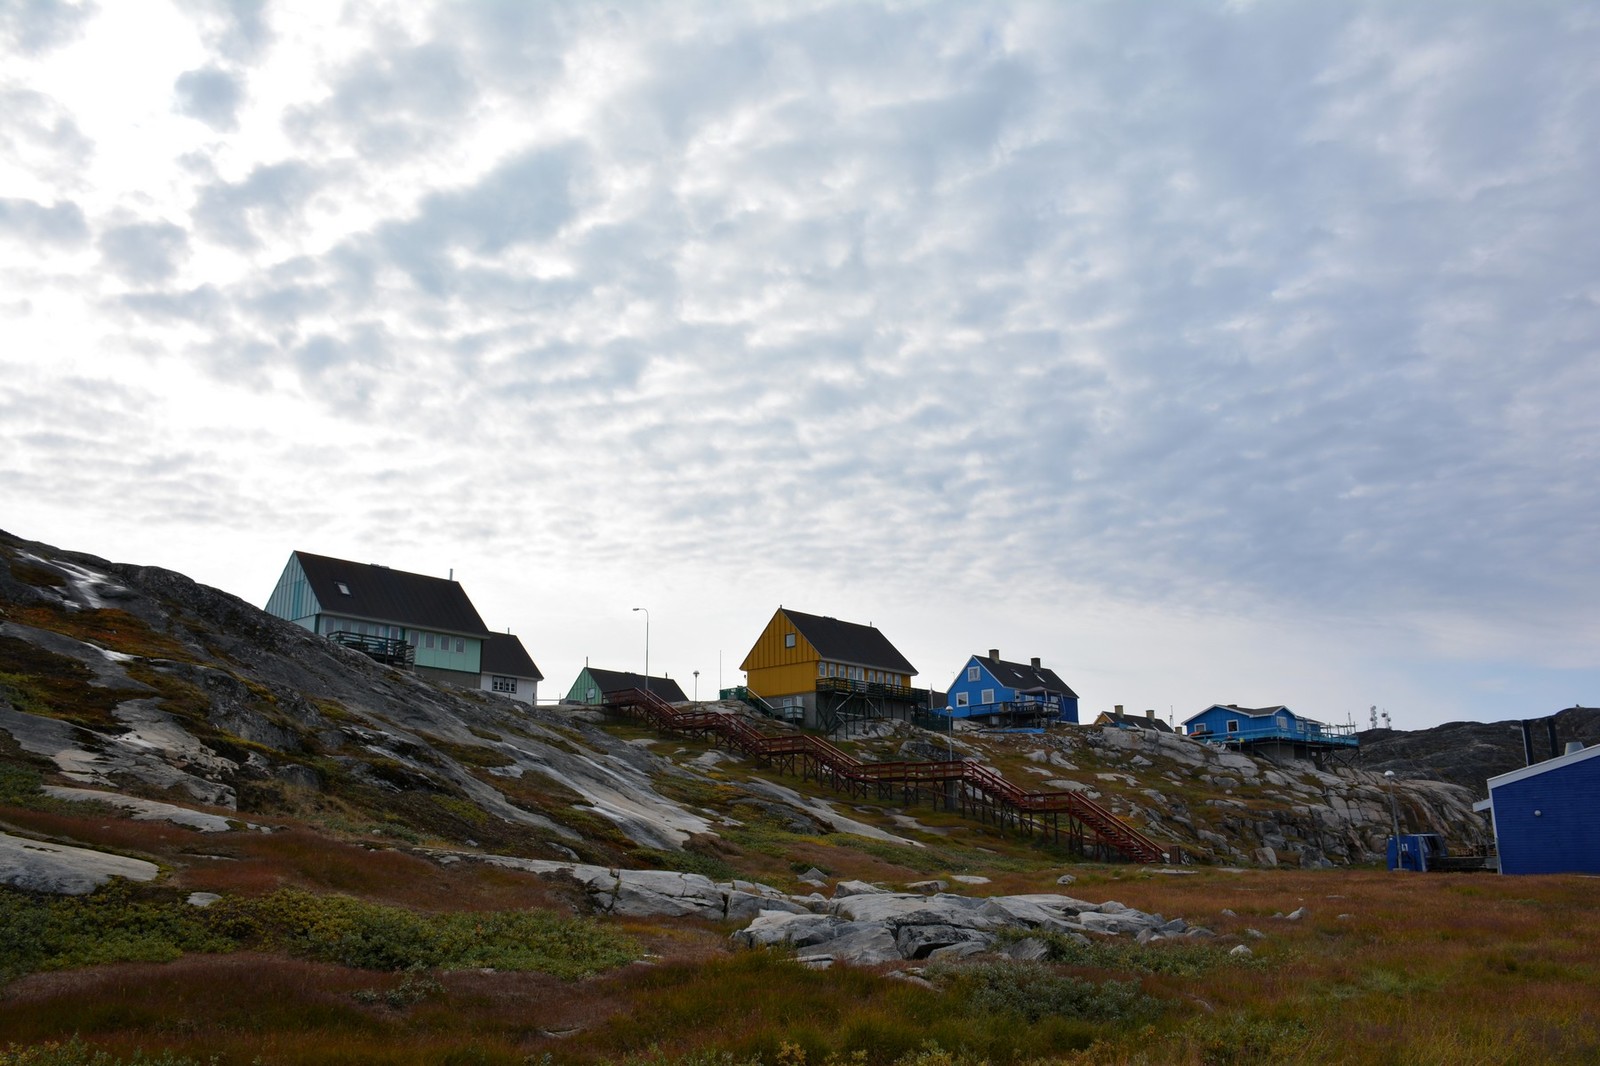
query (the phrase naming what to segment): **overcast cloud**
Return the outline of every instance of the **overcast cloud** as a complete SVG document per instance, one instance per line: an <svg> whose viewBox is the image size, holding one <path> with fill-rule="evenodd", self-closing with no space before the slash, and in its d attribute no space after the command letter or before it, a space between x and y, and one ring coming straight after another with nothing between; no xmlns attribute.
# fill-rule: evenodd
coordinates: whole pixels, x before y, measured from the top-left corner
<svg viewBox="0 0 1600 1066"><path fill-rule="evenodd" d="M460 577L492 626L517 630L559 695L583 664L642 668L641 605L652 609L651 668L724 686L777 604L876 624L941 689L972 651L1043 657L1098 711L1116 703L1186 716L1213 702L1278 703L1339 723L1378 704L1402 726L1539 715L1600 699L1600 491L1600 126L1600 16L1584 4L1174 3L902 4L0 4L0 528L118 559L167 565L262 604L293 548Z"/></svg>

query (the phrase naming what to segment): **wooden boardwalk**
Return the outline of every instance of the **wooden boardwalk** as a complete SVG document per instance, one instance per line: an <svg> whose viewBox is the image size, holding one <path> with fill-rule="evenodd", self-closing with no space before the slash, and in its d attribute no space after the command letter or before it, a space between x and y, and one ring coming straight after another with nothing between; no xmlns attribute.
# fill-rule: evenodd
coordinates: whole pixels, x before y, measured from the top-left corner
<svg viewBox="0 0 1600 1066"><path fill-rule="evenodd" d="M713 739L781 771L826 784L850 795L900 801L909 805L922 798L980 821L1064 841L1078 853L1098 858L1120 857L1138 863L1167 863L1182 858L1176 848L1164 848L1079 791L1028 792L976 761L912 762L862 762L821 737L796 733L768 734L744 716L720 711L676 708L652 692L636 689L609 695L603 703L607 709L645 721L664 733Z"/></svg>

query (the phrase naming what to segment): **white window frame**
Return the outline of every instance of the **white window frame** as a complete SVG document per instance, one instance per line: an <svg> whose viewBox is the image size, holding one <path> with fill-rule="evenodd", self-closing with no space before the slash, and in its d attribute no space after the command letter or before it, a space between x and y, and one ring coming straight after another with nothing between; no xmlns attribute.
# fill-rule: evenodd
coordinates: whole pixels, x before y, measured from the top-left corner
<svg viewBox="0 0 1600 1066"><path fill-rule="evenodd" d="M792 633L786 633L784 639L784 646L787 650L796 647L796 634Z"/></svg>
<svg viewBox="0 0 1600 1066"><path fill-rule="evenodd" d="M966 692L958 692L956 695L956 701L955 706L959 708L964 708L969 706L970 700L970 694Z"/></svg>
<svg viewBox="0 0 1600 1066"><path fill-rule="evenodd" d="M981 673L980 668L976 665L970 665L967 671L967 680L970 682L978 682L981 678Z"/></svg>
<svg viewBox="0 0 1600 1066"><path fill-rule="evenodd" d="M1239 732L1240 726L1239 720L1235 719L1228 719L1226 723L1226 731L1229 733L1235 733Z"/></svg>
<svg viewBox="0 0 1600 1066"><path fill-rule="evenodd" d="M491 688L493 692L515 694L518 690L518 682L516 678L499 675L492 675Z"/></svg>
<svg viewBox="0 0 1600 1066"><path fill-rule="evenodd" d="M993 705L996 701L996 690L991 688L982 690L981 695L981 703L985 705Z"/></svg>

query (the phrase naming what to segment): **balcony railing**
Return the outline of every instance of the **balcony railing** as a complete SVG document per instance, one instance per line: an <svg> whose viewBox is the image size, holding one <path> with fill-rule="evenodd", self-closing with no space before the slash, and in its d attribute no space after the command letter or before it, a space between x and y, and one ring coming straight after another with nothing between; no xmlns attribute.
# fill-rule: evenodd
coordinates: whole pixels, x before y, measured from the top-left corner
<svg viewBox="0 0 1600 1066"><path fill-rule="evenodd" d="M927 706L930 698L929 690L899 685L834 677L817 679L815 692L842 696L861 695L871 698L917 706Z"/></svg>
<svg viewBox="0 0 1600 1066"><path fill-rule="evenodd" d="M360 651L379 662L395 666L413 667L415 660L415 648L405 640L344 631L328 634L328 639L334 643Z"/></svg>
<svg viewBox="0 0 1600 1066"><path fill-rule="evenodd" d="M1296 720L1284 723L1275 719L1265 722L1242 722L1237 730L1221 732L1195 731L1187 734L1195 739L1222 744L1245 742L1288 741L1337 746L1357 746L1359 742L1354 725L1326 724L1314 721Z"/></svg>

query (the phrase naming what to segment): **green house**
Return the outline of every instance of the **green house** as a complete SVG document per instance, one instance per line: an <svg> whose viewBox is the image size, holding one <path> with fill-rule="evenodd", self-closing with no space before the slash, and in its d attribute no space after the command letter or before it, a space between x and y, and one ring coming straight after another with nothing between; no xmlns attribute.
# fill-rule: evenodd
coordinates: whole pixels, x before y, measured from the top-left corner
<svg viewBox="0 0 1600 1066"><path fill-rule="evenodd" d="M565 697L565 702L599 706L609 694L637 689L649 691L671 703L688 702L688 698L675 681L664 677L647 677L641 674L595 668L585 665Z"/></svg>
<svg viewBox="0 0 1600 1066"><path fill-rule="evenodd" d="M267 612L391 665L414 669L419 674L460 686L498 691L533 703L536 682L542 677L515 636L490 632L458 581L294 551L266 605ZM521 681L515 689L507 688L510 680Z"/></svg>

